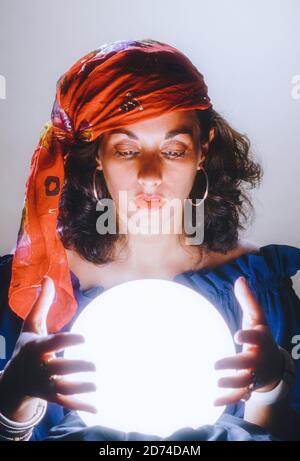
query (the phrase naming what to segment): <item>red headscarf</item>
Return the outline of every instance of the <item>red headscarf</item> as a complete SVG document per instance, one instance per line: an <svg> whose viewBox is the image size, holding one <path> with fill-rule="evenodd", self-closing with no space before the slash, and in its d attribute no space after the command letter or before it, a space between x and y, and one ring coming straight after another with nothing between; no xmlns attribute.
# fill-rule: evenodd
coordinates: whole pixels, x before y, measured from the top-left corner
<svg viewBox="0 0 300 461"><path fill-rule="evenodd" d="M187 57L175 48L167 44L148 39L139 41L119 41L107 44L78 60L59 80L57 84L56 97L51 116L51 121L45 127L32 157L29 177L27 181L22 219L12 266L12 276L9 291L9 302L13 311L24 319L30 311L37 297L43 276L48 274L55 282L56 294L47 319L48 330L53 332L57 331L70 321L76 311L77 305L73 290L66 254L56 228L60 194L64 181L64 162L69 146L79 141L88 143L99 137L103 132L176 110L206 109L212 106L203 77Z"/></svg>

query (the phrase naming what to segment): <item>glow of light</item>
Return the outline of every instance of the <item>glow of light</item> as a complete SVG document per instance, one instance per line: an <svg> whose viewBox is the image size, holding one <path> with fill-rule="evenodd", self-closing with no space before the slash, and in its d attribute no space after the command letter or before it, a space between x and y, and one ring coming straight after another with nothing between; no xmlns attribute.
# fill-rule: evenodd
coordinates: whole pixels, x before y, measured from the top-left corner
<svg viewBox="0 0 300 461"><path fill-rule="evenodd" d="M232 337L224 320L215 307L197 292L181 284L171 281L156 279L143 279L123 283L105 291L94 299L77 318L71 331L84 335L86 341L84 345L68 348L65 353L66 358L93 361L98 369L96 373L82 373L71 376L73 381L83 378L97 383L97 391L79 395L81 399L97 406L98 411L97 415L79 411L80 416L88 426L98 425L126 432L136 432L167 437L177 430L186 427L196 428L205 424L214 424L225 408L212 405L217 397L224 394L217 385L217 380L223 373L214 371L214 363L222 357L234 355L235 351Z"/></svg>

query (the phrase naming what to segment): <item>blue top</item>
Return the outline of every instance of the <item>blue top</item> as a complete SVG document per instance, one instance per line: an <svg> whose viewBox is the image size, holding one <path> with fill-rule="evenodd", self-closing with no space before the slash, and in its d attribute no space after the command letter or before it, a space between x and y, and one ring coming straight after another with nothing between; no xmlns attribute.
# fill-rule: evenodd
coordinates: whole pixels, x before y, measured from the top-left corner
<svg viewBox="0 0 300 461"><path fill-rule="evenodd" d="M268 324L277 343L290 352L296 344L292 344L292 337L300 334L300 300L294 291L291 278L300 268L300 249L292 246L271 244L260 248L258 252L242 255L213 269L201 269L197 271L188 271L178 275L174 278L175 282L182 283L204 295L210 302L214 304L225 319L232 333L241 327L241 310L234 295L233 286L236 279L242 275L246 277L253 293L264 310ZM6 342L6 358L2 356L0 351L0 369L3 369L12 354L22 323L21 319L15 315L8 305L8 291L11 274L11 266L13 255L10 254L0 257L0 335L4 337ZM57 425L68 412L59 405L49 403L45 418L34 430L32 440L42 440L47 434L50 428ZM104 291L104 287L96 287L86 290L80 290L79 281L75 274L71 272L71 278L78 305L77 316L93 298ZM292 390L292 404L295 410L300 413L300 360L294 360L297 372L296 382ZM242 404L228 406L225 412L235 416L243 416L243 408ZM76 317L63 329L68 330Z"/></svg>

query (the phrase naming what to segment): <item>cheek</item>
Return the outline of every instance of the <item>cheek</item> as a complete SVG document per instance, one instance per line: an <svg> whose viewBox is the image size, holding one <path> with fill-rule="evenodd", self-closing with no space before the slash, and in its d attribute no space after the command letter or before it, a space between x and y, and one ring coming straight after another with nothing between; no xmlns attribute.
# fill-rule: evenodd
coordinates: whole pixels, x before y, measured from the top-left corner
<svg viewBox="0 0 300 461"><path fill-rule="evenodd" d="M124 168L124 166L110 164L108 167L104 168L104 175L109 192L113 199L117 199L119 191L129 191L132 187L134 179L134 174L130 170L130 168Z"/></svg>
<svg viewBox="0 0 300 461"><path fill-rule="evenodd" d="M197 170L195 164L185 164L183 165L179 165L174 168L168 172L168 183L171 188L176 191L176 196L179 198L186 198L190 192L192 188L196 176Z"/></svg>

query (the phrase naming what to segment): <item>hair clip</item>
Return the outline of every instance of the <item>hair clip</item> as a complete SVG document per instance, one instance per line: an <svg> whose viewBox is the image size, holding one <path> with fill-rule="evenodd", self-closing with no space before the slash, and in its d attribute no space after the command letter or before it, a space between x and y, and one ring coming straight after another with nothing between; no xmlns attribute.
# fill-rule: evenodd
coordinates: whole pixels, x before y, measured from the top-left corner
<svg viewBox="0 0 300 461"><path fill-rule="evenodd" d="M128 92L125 96L123 103L118 108L124 112L127 112L132 110L138 106L140 111L144 109L139 100L133 97L132 93Z"/></svg>

